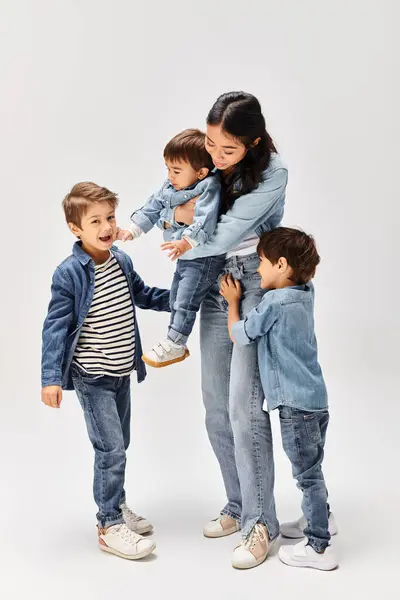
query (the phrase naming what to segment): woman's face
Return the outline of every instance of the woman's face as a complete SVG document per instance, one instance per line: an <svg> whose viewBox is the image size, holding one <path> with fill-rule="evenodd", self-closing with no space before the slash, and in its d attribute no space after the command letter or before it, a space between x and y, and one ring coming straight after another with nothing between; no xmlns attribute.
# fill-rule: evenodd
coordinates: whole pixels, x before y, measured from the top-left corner
<svg viewBox="0 0 400 600"><path fill-rule="evenodd" d="M226 170L231 168L240 162L244 157L247 151L247 149L244 144L229 134L223 131L220 125L207 125L206 138L205 145L206 149L211 156L215 167L220 170Z"/></svg>

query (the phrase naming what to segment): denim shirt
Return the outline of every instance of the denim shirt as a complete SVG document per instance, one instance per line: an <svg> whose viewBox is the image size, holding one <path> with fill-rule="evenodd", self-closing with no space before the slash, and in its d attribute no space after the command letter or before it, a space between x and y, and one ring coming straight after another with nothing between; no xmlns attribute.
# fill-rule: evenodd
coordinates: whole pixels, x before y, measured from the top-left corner
<svg viewBox="0 0 400 600"><path fill-rule="evenodd" d="M268 166L263 174L263 178L259 185L251 192L238 197L229 211L225 214L221 215L213 235L206 243L186 252L179 260L191 260L208 256L220 255L230 251L234 248L244 239L255 233L260 236L265 232L274 229L279 226L283 216L285 200L285 193L288 177L287 170L279 154L273 153ZM167 221L174 224L173 209L169 210Z"/></svg>
<svg viewBox="0 0 400 600"><path fill-rule="evenodd" d="M205 244L214 232L217 224L220 200L220 183L218 175L213 174L187 188L177 191L167 179L159 191L151 196L145 205L131 215L131 220L146 233L156 224L162 229L165 241L180 239L184 236L190 238L195 246ZM178 225L173 219L173 210L176 206L184 204L196 196L200 196L196 202L193 223L189 226ZM170 223L171 227L164 229L164 222Z"/></svg>
<svg viewBox="0 0 400 600"><path fill-rule="evenodd" d="M245 345L257 340L259 369L268 409L272 410L282 405L307 411L321 410L327 408L327 392L317 354L317 345L314 329L314 288L312 283L273 290L266 293L259 305L248 314L245 319L234 324L232 328L232 336L236 344Z"/></svg>
<svg viewBox="0 0 400 600"><path fill-rule="evenodd" d="M50 302L42 333L42 386L58 385L67 390L74 389L70 369L75 349L81 329L90 308L94 292L95 268L94 262L81 246L81 242L75 242L73 249L73 254L63 261L57 268L53 275ZM135 304L138 308L169 312L169 290L146 286L134 269L130 257L113 245L111 250L127 279L135 313ZM142 349L136 315L134 314L135 326L135 366L139 383L145 379L146 371L142 358Z"/></svg>

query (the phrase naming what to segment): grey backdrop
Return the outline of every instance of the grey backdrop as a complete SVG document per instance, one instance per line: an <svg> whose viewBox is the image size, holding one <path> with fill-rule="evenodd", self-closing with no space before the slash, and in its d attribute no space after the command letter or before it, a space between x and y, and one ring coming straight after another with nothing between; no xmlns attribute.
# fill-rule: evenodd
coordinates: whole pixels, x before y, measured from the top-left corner
<svg viewBox="0 0 400 600"><path fill-rule="evenodd" d="M0 147L3 250L1 307L0 502L1 512L0 561L5 598L82 598L104 600L118 597L239 599L256 596L331 598L354 591L355 597L372 598L380 591L387 598L397 597L392 587L397 569L396 525L399 511L398 258L393 239L399 223L397 172L399 125L399 41L394 39L399 10L397 1L349 0L170 2L2 0L0 8ZM190 339L191 358L180 366L151 372L145 384L133 387L133 437L127 474L129 499L134 509L156 522L157 557L136 564L101 555L96 548L95 509L91 496L92 453L75 395L67 392L60 412L47 409L40 404L40 337L53 269L70 251L73 242L59 206L63 196L76 181L93 180L120 193L119 221L121 225L165 177L162 150L167 140L184 127L204 127L206 113L219 94L234 88L255 93L262 103L269 129L290 169L285 224L302 227L315 235L323 259L316 280L316 317L320 356L330 393L331 419L325 468L333 508L341 530L334 542L341 557L341 568L332 574L288 569L273 555L263 566L242 574L230 568L230 554L239 537L207 541L201 535L203 523L217 515L225 498L221 478L206 436L200 389L198 329ZM124 247L147 282L168 287L174 268L159 250L160 232L155 231ZM281 447L274 414L277 476L276 495L280 518L295 518L300 512L300 498ZM168 316L142 312L138 315L145 346L163 336Z"/></svg>

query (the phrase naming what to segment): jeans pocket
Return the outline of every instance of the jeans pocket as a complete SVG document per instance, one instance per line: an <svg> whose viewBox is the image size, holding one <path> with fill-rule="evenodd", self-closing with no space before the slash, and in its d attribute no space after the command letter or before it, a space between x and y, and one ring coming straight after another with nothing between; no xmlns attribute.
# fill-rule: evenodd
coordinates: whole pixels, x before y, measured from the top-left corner
<svg viewBox="0 0 400 600"><path fill-rule="evenodd" d="M303 420L305 425L305 429L309 440L312 444L319 444L321 441L321 433L318 415L318 413L312 413L303 415Z"/></svg>

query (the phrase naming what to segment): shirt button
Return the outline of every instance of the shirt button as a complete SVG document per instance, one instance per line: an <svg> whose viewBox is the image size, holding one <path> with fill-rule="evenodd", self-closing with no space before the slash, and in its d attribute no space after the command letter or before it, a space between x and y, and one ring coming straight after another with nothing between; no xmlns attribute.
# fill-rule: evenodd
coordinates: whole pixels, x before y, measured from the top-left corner
<svg viewBox="0 0 400 600"><path fill-rule="evenodd" d="M188 197L186 194L185 196L184 196L186 200Z"/></svg>

